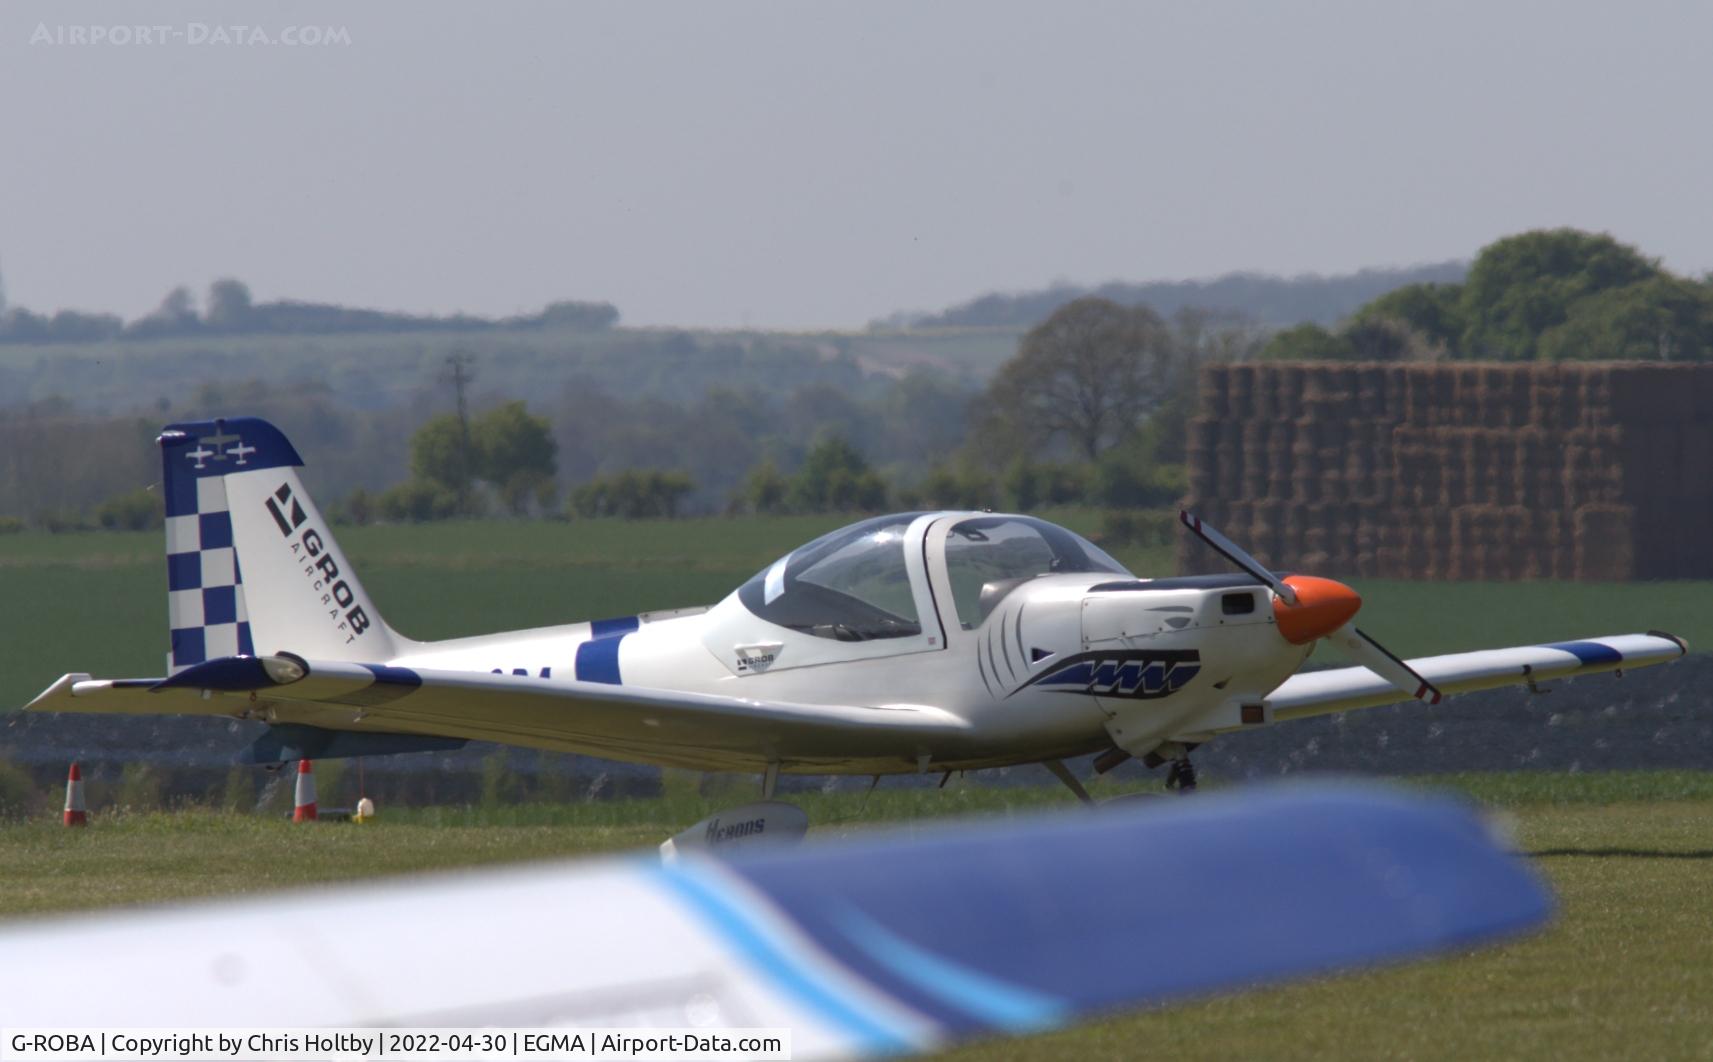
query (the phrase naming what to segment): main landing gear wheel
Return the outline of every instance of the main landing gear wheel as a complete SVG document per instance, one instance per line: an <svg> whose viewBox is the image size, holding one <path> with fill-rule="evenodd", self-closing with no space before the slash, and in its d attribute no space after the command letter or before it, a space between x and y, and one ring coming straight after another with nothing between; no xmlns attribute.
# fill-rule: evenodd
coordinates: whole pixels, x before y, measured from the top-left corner
<svg viewBox="0 0 1713 1062"><path fill-rule="evenodd" d="M1151 769L1169 764L1165 785L1167 791L1175 791L1181 794L1192 792L1197 788L1197 772L1189 757L1199 743L1179 742L1166 742L1140 757L1143 765Z"/></svg>
<svg viewBox="0 0 1713 1062"><path fill-rule="evenodd" d="M1197 786L1197 775L1193 763L1187 757L1171 761L1165 783L1167 789L1183 793L1193 792Z"/></svg>

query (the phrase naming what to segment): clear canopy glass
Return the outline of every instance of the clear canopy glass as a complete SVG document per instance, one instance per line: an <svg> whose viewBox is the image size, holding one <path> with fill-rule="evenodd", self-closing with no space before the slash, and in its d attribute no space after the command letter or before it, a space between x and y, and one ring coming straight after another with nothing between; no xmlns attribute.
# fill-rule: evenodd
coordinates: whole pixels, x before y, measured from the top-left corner
<svg viewBox="0 0 1713 1062"><path fill-rule="evenodd" d="M738 590L740 601L754 614L773 623L819 637L850 641L916 636L922 632L906 562L904 536L911 522L921 514L909 513L879 517L843 528L806 544L756 575Z"/></svg>
<svg viewBox="0 0 1713 1062"><path fill-rule="evenodd" d="M1081 536L1043 520L1022 516L986 516L962 520L948 529L945 556L957 614L964 629L977 629L998 604L1020 585L1040 576L1073 573L1130 574L1121 564Z"/></svg>

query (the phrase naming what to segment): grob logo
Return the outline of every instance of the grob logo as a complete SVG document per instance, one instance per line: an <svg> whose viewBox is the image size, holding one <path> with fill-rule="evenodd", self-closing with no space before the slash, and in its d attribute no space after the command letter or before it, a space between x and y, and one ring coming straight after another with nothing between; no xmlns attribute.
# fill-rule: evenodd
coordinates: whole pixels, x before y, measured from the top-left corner
<svg viewBox="0 0 1713 1062"><path fill-rule="evenodd" d="M264 504L284 536L291 540L291 550L304 560L304 574L313 581L313 589L321 595L322 604L329 607L329 616L336 621L337 629L348 632L347 645L370 628L370 622L362 605L356 605L354 592L340 574L337 560L328 552L320 532L312 527L303 530L300 536L293 538L307 521L307 515L301 504L293 495L289 484L282 484Z"/></svg>

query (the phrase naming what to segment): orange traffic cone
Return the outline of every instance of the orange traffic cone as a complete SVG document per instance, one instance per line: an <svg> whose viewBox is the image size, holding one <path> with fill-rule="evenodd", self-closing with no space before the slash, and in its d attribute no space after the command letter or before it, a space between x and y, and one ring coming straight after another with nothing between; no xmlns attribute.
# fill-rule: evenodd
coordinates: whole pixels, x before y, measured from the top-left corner
<svg viewBox="0 0 1713 1062"><path fill-rule="evenodd" d="M307 759L301 759L299 765L296 780L294 812L292 822L317 821L317 800L311 762Z"/></svg>
<svg viewBox="0 0 1713 1062"><path fill-rule="evenodd" d="M63 822L64 826L87 826L87 817L83 784L79 764L74 761L70 766L68 777Z"/></svg>

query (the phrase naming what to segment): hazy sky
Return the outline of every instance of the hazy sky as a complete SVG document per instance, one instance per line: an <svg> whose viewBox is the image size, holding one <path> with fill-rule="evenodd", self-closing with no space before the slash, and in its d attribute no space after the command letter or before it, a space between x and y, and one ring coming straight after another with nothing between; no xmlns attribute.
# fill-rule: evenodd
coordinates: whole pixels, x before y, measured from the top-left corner
<svg viewBox="0 0 1713 1062"><path fill-rule="evenodd" d="M1275 3L439 4L6 3L0 11L0 268L12 304L147 312L169 287L237 275L257 294L420 311L507 314L563 297L613 300L630 324L853 326L900 308L934 308L994 289L1022 290L1051 282L1200 277L1241 269L1328 272L1467 256L1493 237L1534 226L1570 225L1609 231L1683 271L1713 270L1713 3ZM217 42L213 28L238 24L278 37L293 27L332 27L349 41L328 46ZM73 44L73 30L165 26L166 43Z"/></svg>

